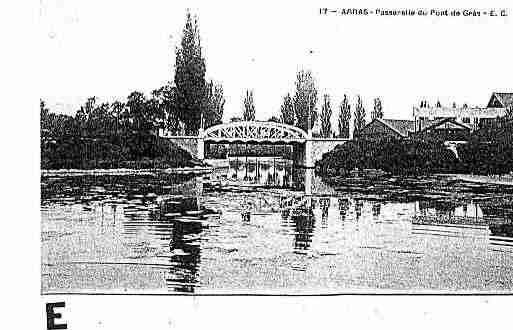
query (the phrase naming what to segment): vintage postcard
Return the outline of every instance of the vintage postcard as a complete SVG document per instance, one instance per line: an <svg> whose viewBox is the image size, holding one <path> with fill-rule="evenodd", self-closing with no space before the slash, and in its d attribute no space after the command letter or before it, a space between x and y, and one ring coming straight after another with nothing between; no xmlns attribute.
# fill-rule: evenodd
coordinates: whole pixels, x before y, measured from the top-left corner
<svg viewBox="0 0 513 330"><path fill-rule="evenodd" d="M40 6L42 75L48 78L40 89L40 161L41 295L54 305L47 306L48 328L56 328L58 304L51 298L80 295L121 301L138 297L214 296L225 301L230 296L286 296L379 295L512 295L513 289L513 71L512 58L513 6L502 1L449 5L380 3L309 2L251 3L148 1L44 1Z"/></svg>

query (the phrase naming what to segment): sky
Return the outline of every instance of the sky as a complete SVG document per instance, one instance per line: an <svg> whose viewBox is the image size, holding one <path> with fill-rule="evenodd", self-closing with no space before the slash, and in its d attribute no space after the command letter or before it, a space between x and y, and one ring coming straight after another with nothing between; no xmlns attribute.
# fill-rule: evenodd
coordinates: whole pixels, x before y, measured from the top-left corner
<svg viewBox="0 0 513 330"><path fill-rule="evenodd" d="M382 99L385 118L410 119L413 107L425 98L433 104L438 100L448 105L453 103L485 106L493 91L513 91L513 69L512 60L513 4L508 1L429 1L383 1L323 1L320 6L318 1L290 1L256 2L147 0L143 1L41 0L40 17L40 95L53 111L73 114L89 96L96 96L102 101L124 100L131 91L137 90L148 93L174 78L175 46L180 42L187 9L198 16L201 40L207 66L207 78L223 84L226 101L224 120L242 114L243 98L246 89L253 89L257 119L263 120L278 114L283 96L293 91L296 72L300 69L310 69L316 80L320 96L329 93L335 114L345 93L354 105L357 94L361 96L367 109L371 109L375 96ZM319 15L319 7L338 9L343 8L448 8L509 9L509 17L371 17Z"/></svg>

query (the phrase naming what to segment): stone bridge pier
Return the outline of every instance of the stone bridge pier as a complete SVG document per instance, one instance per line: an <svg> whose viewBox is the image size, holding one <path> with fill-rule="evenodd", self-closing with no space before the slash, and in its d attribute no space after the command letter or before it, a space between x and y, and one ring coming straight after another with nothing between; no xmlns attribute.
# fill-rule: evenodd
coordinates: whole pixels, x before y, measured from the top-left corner
<svg viewBox="0 0 513 330"><path fill-rule="evenodd" d="M200 134L197 136L182 136L172 135L165 131L161 129L159 131L159 136L163 138L167 138L171 140L175 144L182 149L190 153L193 158L199 160L203 160L204 156L205 144L204 137Z"/></svg>
<svg viewBox="0 0 513 330"><path fill-rule="evenodd" d="M324 154L329 152L333 150L338 146L345 144L349 140L345 138L314 138L310 141L311 143L311 147L310 152L311 158L311 162L315 167L315 162L321 159Z"/></svg>
<svg viewBox="0 0 513 330"><path fill-rule="evenodd" d="M331 151L337 147L337 146L342 145L348 141L347 139L335 138L312 138L309 133L309 137L305 139L304 143L300 144L293 144L293 156L294 162L297 166L307 168L314 168L316 161L320 160L324 154Z"/></svg>

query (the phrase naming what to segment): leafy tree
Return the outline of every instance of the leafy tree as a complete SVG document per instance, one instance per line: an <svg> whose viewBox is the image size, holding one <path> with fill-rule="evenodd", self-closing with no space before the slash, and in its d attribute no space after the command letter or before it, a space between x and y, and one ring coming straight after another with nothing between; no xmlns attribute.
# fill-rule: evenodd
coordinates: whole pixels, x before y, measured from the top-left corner
<svg viewBox="0 0 513 330"><path fill-rule="evenodd" d="M293 99L294 110L296 119L294 124L298 127L306 131L312 128L317 120L318 115L316 110L317 98L317 89L311 71L306 71L302 70L297 73L295 85L295 93Z"/></svg>
<svg viewBox="0 0 513 330"><path fill-rule="evenodd" d="M331 121L332 111L330 102L330 98L328 94L324 94L324 101L321 109L320 120L320 126L321 132L320 132L322 137L331 137L332 133Z"/></svg>
<svg viewBox="0 0 513 330"><path fill-rule="evenodd" d="M464 165L464 170L471 173L488 175L493 174L503 174L513 172L513 149L511 146L513 142L513 121L499 118L494 125L484 127L472 133L472 134L467 144L458 145L458 153Z"/></svg>
<svg viewBox="0 0 513 330"><path fill-rule="evenodd" d="M200 126L201 119L204 108L206 95L206 86L205 75L206 67L205 60L202 55L197 18L193 19L188 11L182 38L181 45L176 52L176 69L174 82L176 86L176 108L178 118L184 123L186 134L196 134Z"/></svg>
<svg viewBox="0 0 513 330"><path fill-rule="evenodd" d="M47 108L45 103L44 100L40 99L40 117L41 121L43 121L47 118L49 113L49 109Z"/></svg>
<svg viewBox="0 0 513 330"><path fill-rule="evenodd" d="M207 100L206 111L204 117L204 124L205 128L222 123L222 116L223 118L225 100L223 92L223 88L221 84L216 84L212 80L207 86Z"/></svg>
<svg viewBox="0 0 513 330"><path fill-rule="evenodd" d="M379 97L374 99L374 105L373 110L371 114L371 119L373 120L377 118L381 119L382 117L383 119L383 111L382 102L380 98Z"/></svg>
<svg viewBox="0 0 513 330"><path fill-rule="evenodd" d="M272 115L274 116L272 116L266 121L271 122L280 123L281 121L281 119L276 116Z"/></svg>
<svg viewBox="0 0 513 330"><path fill-rule="evenodd" d="M145 168L186 166L192 158L186 151L179 148L171 142L154 136L154 128L162 123L163 117L163 111L170 101L166 94L173 90L171 86L165 86L153 92L150 98L139 92L134 92L129 95L126 103L117 101L111 104L105 103L99 103L95 97L88 98L74 116L51 113L44 103L40 101L41 117L41 167L54 169L61 168L117 168L121 167L136 168ZM174 111L172 107L168 111Z"/></svg>
<svg viewBox="0 0 513 330"><path fill-rule="evenodd" d="M147 100L143 93L137 91L133 91L127 98L127 103L126 103L131 122L130 128L132 132L137 132L143 130L148 130L151 128L147 112Z"/></svg>
<svg viewBox="0 0 513 330"><path fill-rule="evenodd" d="M151 98L149 102L151 106L155 112L156 121L155 125L160 128L165 128L174 132L176 132L178 128L178 123L179 119L177 114L176 103L176 96L177 92L175 87L168 83L161 87L152 91Z"/></svg>
<svg viewBox="0 0 513 330"><path fill-rule="evenodd" d="M96 97L89 97L84 105L85 106L81 106L77 113L75 117L80 134L84 136L91 132L88 130L89 126L89 119L91 118L92 114L93 111L96 106Z"/></svg>
<svg viewBox="0 0 513 330"><path fill-rule="evenodd" d="M77 114L78 124L81 128L80 130L84 136L98 136L110 134L110 130L113 129L114 120L108 103L97 103L95 97L88 99L85 104Z"/></svg>
<svg viewBox="0 0 513 330"><path fill-rule="evenodd" d="M49 129L48 125L49 119L49 110L46 106L45 102L41 99L40 100L40 122L41 138L49 136Z"/></svg>
<svg viewBox="0 0 513 330"><path fill-rule="evenodd" d="M349 138L350 129L351 111L351 110L348 97L344 93L344 97L343 100L340 105L339 114L338 124L339 126L339 136L345 138Z"/></svg>
<svg viewBox="0 0 513 330"><path fill-rule="evenodd" d="M255 111L254 98L253 91L251 90L247 90L246 93L245 97L243 101L244 105L243 118L243 120L248 121L254 121L255 119Z"/></svg>
<svg viewBox="0 0 513 330"><path fill-rule="evenodd" d="M328 177L332 177L335 175L347 175L352 169L356 168L363 169L368 168L381 169L389 173L402 175L406 174L453 173L458 168L459 163L454 154L445 147L442 142L428 141L412 139L413 140L406 140L390 138L386 138L378 142L374 141L361 139L351 141L323 155L322 159L318 163L318 167L321 175Z"/></svg>
<svg viewBox="0 0 513 330"><path fill-rule="evenodd" d="M354 117L355 115L354 124L354 136L357 137L365 126L366 125L366 121L365 116L366 116L365 109L363 105L361 97L358 94L357 99L357 104L356 102Z"/></svg>
<svg viewBox="0 0 513 330"><path fill-rule="evenodd" d="M125 103L118 101L116 101L111 104L112 117L113 115L114 121L114 134L119 135L117 134L121 134L126 131L126 127L128 127L127 123L126 107Z"/></svg>
<svg viewBox="0 0 513 330"><path fill-rule="evenodd" d="M170 142L159 138L155 135L155 129L164 127L180 134L197 134L202 119L207 126L221 123L225 102L222 86L211 81L207 84L205 80L205 61L202 55L197 20L187 13L181 44L176 50L176 60L174 84L168 83L152 92L149 98L142 93L135 91L128 96L126 102L116 101L112 103L99 103L96 97L90 97L73 116L52 113L46 106L43 100L40 101L41 123L41 167L46 168L99 168L124 166L129 167L164 167L185 165L191 160L191 156Z"/></svg>
<svg viewBox="0 0 513 330"><path fill-rule="evenodd" d="M295 117L294 109L294 105L291 97L289 93L283 98L283 102L280 109L281 111L280 117L282 123L290 125L294 125L294 115Z"/></svg>

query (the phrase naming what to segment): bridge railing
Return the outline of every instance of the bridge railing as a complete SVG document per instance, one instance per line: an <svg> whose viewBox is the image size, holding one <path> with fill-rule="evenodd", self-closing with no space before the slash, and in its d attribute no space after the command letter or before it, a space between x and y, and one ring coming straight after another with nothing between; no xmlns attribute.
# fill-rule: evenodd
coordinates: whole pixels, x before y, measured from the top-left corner
<svg viewBox="0 0 513 330"><path fill-rule="evenodd" d="M177 134L168 130L162 129L162 128L158 130L159 137L166 138L173 138L192 139L196 139L200 136L196 135L189 135Z"/></svg>

